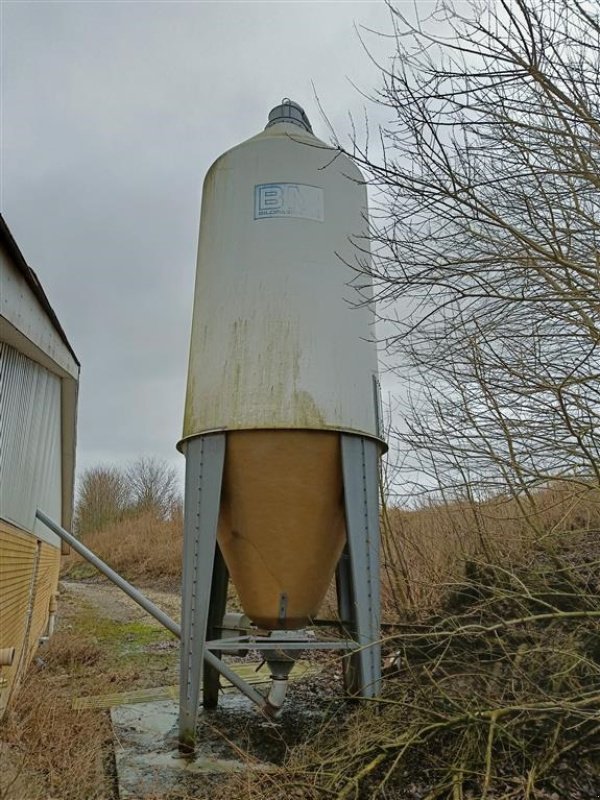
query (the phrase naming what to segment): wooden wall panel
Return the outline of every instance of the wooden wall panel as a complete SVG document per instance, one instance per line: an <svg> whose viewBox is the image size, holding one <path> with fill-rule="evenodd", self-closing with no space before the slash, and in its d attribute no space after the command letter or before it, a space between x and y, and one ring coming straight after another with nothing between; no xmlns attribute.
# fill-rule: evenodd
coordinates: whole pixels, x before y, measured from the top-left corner
<svg viewBox="0 0 600 800"><path fill-rule="evenodd" d="M58 578L60 565L60 549L52 546L45 542L40 542L41 548L37 573L35 599L33 604L29 637L29 650L28 661L34 655L40 639L45 633L48 621L50 599L57 591Z"/></svg>

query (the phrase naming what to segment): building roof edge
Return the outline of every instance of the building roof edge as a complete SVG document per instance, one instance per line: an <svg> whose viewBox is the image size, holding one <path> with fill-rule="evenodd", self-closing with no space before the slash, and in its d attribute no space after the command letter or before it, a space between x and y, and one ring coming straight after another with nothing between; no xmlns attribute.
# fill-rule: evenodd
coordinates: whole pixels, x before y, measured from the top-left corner
<svg viewBox="0 0 600 800"><path fill-rule="evenodd" d="M2 214L0 214L0 243L5 247L18 269L47 315L60 337L79 367L80 363L61 325L35 272L27 263Z"/></svg>

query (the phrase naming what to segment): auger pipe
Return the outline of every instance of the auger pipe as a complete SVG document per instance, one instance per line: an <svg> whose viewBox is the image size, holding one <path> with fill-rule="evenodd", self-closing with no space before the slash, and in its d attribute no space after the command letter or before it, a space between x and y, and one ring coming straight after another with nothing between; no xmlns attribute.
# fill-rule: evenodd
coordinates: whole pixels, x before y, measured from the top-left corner
<svg viewBox="0 0 600 800"><path fill-rule="evenodd" d="M76 538L56 523L42 511L38 509L35 516L45 525L129 596L135 602L178 638L181 639L181 627L157 606L138 590L123 578ZM265 697L248 684L212 653L206 649L204 656L204 660L260 707L265 708Z"/></svg>
<svg viewBox="0 0 600 800"><path fill-rule="evenodd" d="M163 611L132 585L116 572L71 534L56 523L42 511L38 509L35 514L37 518L78 553L89 562L130 597L135 602L167 629L177 637L181 639L181 627Z"/></svg>
<svg viewBox="0 0 600 800"><path fill-rule="evenodd" d="M265 710L266 700L265 696L248 684L222 661L207 649L204 653L204 661L215 668L221 675L244 694L262 710Z"/></svg>

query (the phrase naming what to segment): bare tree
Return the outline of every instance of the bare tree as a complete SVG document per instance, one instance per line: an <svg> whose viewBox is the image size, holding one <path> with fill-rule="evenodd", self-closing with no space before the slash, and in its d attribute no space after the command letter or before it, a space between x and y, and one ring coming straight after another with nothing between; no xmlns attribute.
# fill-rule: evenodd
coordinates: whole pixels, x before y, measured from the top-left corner
<svg viewBox="0 0 600 800"><path fill-rule="evenodd" d="M176 471L165 462L153 457L140 457L127 469L126 478L131 497L132 512L152 512L161 517L166 518L176 512L180 505L180 499Z"/></svg>
<svg viewBox="0 0 600 800"><path fill-rule="evenodd" d="M432 16L412 21L390 4L396 54L391 66L382 68L383 87L372 100L387 110L390 121L380 128L380 156L354 138L351 154L367 173L373 196L371 237L375 258L371 273L385 326L388 357L405 385L405 428L398 435L408 476L419 472L421 487L475 499L509 488L515 498L532 497L532 490L560 477L583 491L600 484L600 254L600 26L597 7L585 0L471 0L459 3L441 2Z"/></svg>
<svg viewBox="0 0 600 800"><path fill-rule="evenodd" d="M85 470L80 478L75 514L75 528L79 534L100 530L129 516L149 512L162 519L171 518L182 514L182 505L176 471L165 462L154 457L141 457L124 470L114 466L97 466Z"/></svg>
<svg viewBox="0 0 600 800"><path fill-rule="evenodd" d="M75 512L75 528L80 535L99 530L122 519L128 510L130 493L123 473L114 466L96 466L85 470L80 477L78 495Z"/></svg>

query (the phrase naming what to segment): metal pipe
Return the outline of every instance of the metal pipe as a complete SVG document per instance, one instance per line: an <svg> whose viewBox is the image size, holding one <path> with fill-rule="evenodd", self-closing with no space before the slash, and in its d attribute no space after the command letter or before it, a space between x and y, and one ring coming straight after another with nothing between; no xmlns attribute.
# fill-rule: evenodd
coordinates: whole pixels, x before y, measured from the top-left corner
<svg viewBox="0 0 600 800"><path fill-rule="evenodd" d="M204 651L204 661L213 667L231 683L262 709L264 709L266 701L265 697L242 679L221 660L208 650Z"/></svg>
<svg viewBox="0 0 600 800"><path fill-rule="evenodd" d="M237 638L218 640L209 640L204 645L209 649L230 653L242 647L259 651L272 650L281 642L271 639L257 639L253 637L241 637ZM279 648L292 651L313 650L340 650L353 651L361 649L360 645L356 641L343 639L345 640L326 640L286 641L284 646Z"/></svg>
<svg viewBox="0 0 600 800"><path fill-rule="evenodd" d="M266 710L269 715L276 718L280 713L286 697L289 682L287 677L272 677L272 683L267 698Z"/></svg>
<svg viewBox="0 0 600 800"><path fill-rule="evenodd" d="M179 638L181 637L181 629L179 625L133 586L129 583L71 534L66 531L43 512L38 509L35 514L38 519L78 553L87 560L128 595L133 600L152 616L169 631Z"/></svg>
<svg viewBox="0 0 600 800"><path fill-rule="evenodd" d="M35 516L78 553L87 560L128 595L134 601L177 637L181 639L181 627L159 608L124 579L77 539L56 523L43 512L38 509ZM205 649L204 660L222 675L261 708L265 707L265 697L248 684L211 652Z"/></svg>
<svg viewBox="0 0 600 800"><path fill-rule="evenodd" d="M44 635L40 637L39 642L40 645L46 644L53 635L55 628L55 619L56 615L55 612L50 612L46 629Z"/></svg>

